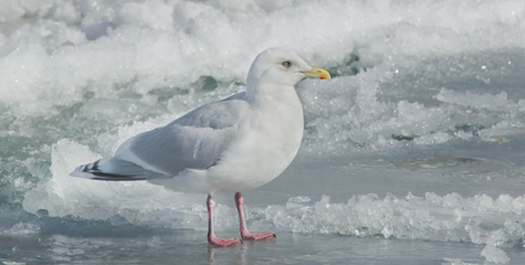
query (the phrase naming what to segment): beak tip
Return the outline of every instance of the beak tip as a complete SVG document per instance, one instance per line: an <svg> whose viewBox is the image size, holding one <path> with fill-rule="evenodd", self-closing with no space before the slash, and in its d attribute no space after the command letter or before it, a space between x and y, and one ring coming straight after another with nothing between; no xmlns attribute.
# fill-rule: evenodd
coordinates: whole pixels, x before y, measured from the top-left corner
<svg viewBox="0 0 525 265"><path fill-rule="evenodd" d="M320 79L324 80L329 79L331 79L331 76L327 70L317 67L310 67L313 68L309 71L302 71L301 73L305 74L307 77L311 77Z"/></svg>

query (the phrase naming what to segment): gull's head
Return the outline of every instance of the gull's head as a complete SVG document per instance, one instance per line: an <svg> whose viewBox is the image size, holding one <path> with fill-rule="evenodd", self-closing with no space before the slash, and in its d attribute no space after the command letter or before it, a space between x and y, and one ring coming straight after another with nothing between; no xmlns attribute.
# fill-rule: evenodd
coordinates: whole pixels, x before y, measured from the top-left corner
<svg viewBox="0 0 525 265"><path fill-rule="evenodd" d="M276 85L293 86L298 82L305 77L310 77L322 79L331 79L330 75L325 69L310 66L298 55L294 52L281 48L270 48L257 56L250 69L247 82L248 86L265 84Z"/></svg>

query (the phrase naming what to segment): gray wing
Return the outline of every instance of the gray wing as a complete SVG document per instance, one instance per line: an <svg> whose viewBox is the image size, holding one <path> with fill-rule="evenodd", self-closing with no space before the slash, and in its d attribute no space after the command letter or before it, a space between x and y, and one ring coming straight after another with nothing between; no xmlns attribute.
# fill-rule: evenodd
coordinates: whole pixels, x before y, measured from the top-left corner
<svg viewBox="0 0 525 265"><path fill-rule="evenodd" d="M131 162L147 170L173 176L185 169L206 169L216 164L222 154L237 137L238 123L249 109L248 103L242 99L243 92L221 101L199 107L167 125L138 135L128 140L120 146L116 153L115 158Z"/></svg>

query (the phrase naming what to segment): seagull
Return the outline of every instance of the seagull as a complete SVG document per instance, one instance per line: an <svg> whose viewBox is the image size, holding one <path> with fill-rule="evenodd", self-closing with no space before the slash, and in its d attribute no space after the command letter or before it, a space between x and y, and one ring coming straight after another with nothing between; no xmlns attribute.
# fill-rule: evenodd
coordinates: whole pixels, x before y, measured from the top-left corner
<svg viewBox="0 0 525 265"><path fill-rule="evenodd" d="M106 157L78 167L69 175L83 178L108 181L124 181L145 180L153 184L161 185L170 190L177 191L208 194L206 203L208 212L208 241L210 245L222 247L242 242L236 238L217 239L213 229L213 211L216 204L212 196L216 193L233 192L240 223L240 233L242 240L258 240L276 237L273 232L263 233L250 233L247 228L243 212L243 198L240 192L254 189L267 183L279 176L290 164L298 152L303 137L304 121L302 104L295 90L295 84L305 77L324 79L331 79L330 75L325 69L309 66L297 53L281 48L270 48L257 56L250 68L246 83L246 90L219 101L201 106L166 125L137 135L127 140L118 148L113 157Z"/></svg>

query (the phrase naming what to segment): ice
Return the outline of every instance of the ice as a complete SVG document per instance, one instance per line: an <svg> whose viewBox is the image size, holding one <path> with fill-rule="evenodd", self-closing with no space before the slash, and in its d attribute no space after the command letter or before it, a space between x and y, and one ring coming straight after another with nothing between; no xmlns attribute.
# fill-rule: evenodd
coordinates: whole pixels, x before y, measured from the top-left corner
<svg viewBox="0 0 525 265"><path fill-rule="evenodd" d="M506 253L502 250L496 247L491 246L487 245L483 250L481 254L481 255L485 257L487 262L498 264L505 264L509 262L510 260Z"/></svg>
<svg viewBox="0 0 525 265"><path fill-rule="evenodd" d="M18 223L12 227L3 231L2 234L15 235L38 234L40 230L40 226L34 224L22 222Z"/></svg>
<svg viewBox="0 0 525 265"><path fill-rule="evenodd" d="M314 63L337 65L349 52L357 51L365 63L372 59L373 65L392 57L391 66L395 68L404 54L447 52L455 51L467 44L482 49L504 44L492 42L464 39L442 43L446 38L436 35L437 42L420 41L419 31L425 33L424 26L447 27L461 35L466 31L469 36L473 20L481 30L492 31L500 26L491 24L498 21L512 24L512 30L519 30L512 19L522 7L520 3L513 3L508 10L486 3L475 6L478 11L489 11L490 19L481 19L480 15L461 16L451 20L439 16L452 17L449 11L458 12L452 4L434 4L435 12L430 12L424 4L387 4L375 2L369 6L351 2L347 4L330 3L322 7L320 3L308 2L298 4L296 8L290 8L291 2L281 3L256 1L240 4L234 1L189 2L177 1L170 3L155 1L116 3L104 1L97 5L90 5L83 0L74 5L68 1L45 2L39 1L9 1L5 10L13 11L26 8L26 12L45 18L35 27L15 27L7 36L7 43L2 47L5 60L13 59L12 63L5 63L5 69L12 69L3 78L5 87L17 86L19 95L32 95L44 89L48 94L36 94L34 99L2 94L2 100L35 114L35 110L24 109L32 106L46 112L58 97L69 105L81 99L82 87L98 88L95 93L102 93L109 88L132 82L131 89L143 95L156 86L161 86L170 82L159 78L169 76L183 87L205 73L211 73L220 79L243 79L250 61L256 53L265 47L278 45L297 48L301 51L309 50ZM387 26L397 23L397 17L407 15L406 7L410 10L420 10L419 15L408 20L420 27L392 29ZM520 34L510 34L504 40L511 43L521 43ZM281 36L295 36L280 43ZM332 48L328 50L321 49L327 43L331 43ZM25 41L29 49L15 52L16 48L24 49ZM153 84L144 84L145 79L153 79ZM364 30L369 30L372 34L361 36ZM289 17L295 17L295 23L289 23ZM28 100L34 104L21 104L23 100ZM45 80L52 72L53 80ZM402 46L395 44L401 40L405 41ZM218 29L207 25L222 25ZM74 26L80 19L81 27ZM282 27L273 27L277 24L287 25ZM94 38L98 42L85 42ZM322 20L325 24L313 23ZM101 73L112 73L102 77ZM23 65L26 70L18 70ZM56 84L55 79L63 81ZM4 93L10 89L1 89ZM81 19L80 12L85 14Z"/></svg>
<svg viewBox="0 0 525 265"><path fill-rule="evenodd" d="M367 237L380 235L385 238L440 241L469 242L499 247L517 244L525 235L525 229L523 225L525 210L525 200L523 196L514 197L504 194L495 199L485 194L465 198L456 192L441 196L428 191L423 198L410 193L404 198L399 198L392 194L388 194L383 198L375 194L354 195L345 203L332 202L329 196L324 195L318 200L303 196L290 198L285 205L272 205L265 207L247 207L247 217L255 228L273 227L279 231L308 234L332 234ZM109 219L112 225L120 226L128 224L162 226L203 230L206 226L206 210L201 195L189 195L169 192L160 187L143 182L123 183L88 181L90 180L72 178L67 175L77 165L94 160L100 157L83 146L68 140L62 140L53 146L51 171L53 176L48 182L42 182L40 186L27 193L24 202L24 207L27 211L36 212L40 209L46 209L50 216L62 216L71 215L91 219ZM227 229L236 226L235 209L219 203L216 213L217 225L219 229Z"/></svg>
<svg viewBox="0 0 525 265"><path fill-rule="evenodd" d="M154 29L173 30L173 23L171 15L173 11L173 6L165 3L165 2L159 0L157 1L150 1L142 3L125 3L122 8L118 12L120 23L128 25L149 27Z"/></svg>
<svg viewBox="0 0 525 265"><path fill-rule="evenodd" d="M35 213L41 209L45 209L50 216L61 216L70 215L94 219L102 219L113 218L111 223L118 222L119 218L137 218L137 214L143 210L154 211L164 205L172 209L194 207L191 196L181 196L165 190L161 187L143 183L131 183L127 182L115 183L92 181L70 177L69 173L77 166L100 158L100 156L91 152L88 148L68 140L62 140L53 146L51 172L53 176L48 182L44 182L27 194L24 201L24 209ZM166 205L164 201L178 201L177 205Z"/></svg>
<svg viewBox="0 0 525 265"><path fill-rule="evenodd" d="M263 1L205 0L205 1L168 0L112 1L112 0L0 0L0 236L19 238L61 233L67 236L53 238L56 250L48 262L86 260L90 252L81 242L70 249L71 236L148 234L146 227L173 231L198 231L183 238L199 242L207 227L205 196L173 193L146 183L104 183L68 177L71 169L112 153L130 136L163 125L204 103L220 100L245 88L244 80L253 58L267 47L286 46L298 52L311 64L328 69L334 77L331 81L304 80L296 88L304 104L306 126L304 140L295 163L276 181L246 194L246 216L253 231L266 230L344 247L343 255L349 255L347 240L368 250L371 242L392 244L392 253L405 253L405 243L432 248L454 242L457 253L471 248L473 257L436 254L437 258L425 259L423 251L414 260L444 260L446 264L519 263L523 257L525 199L523 194L525 163L525 1ZM216 230L234 236L237 224L231 196L217 196ZM149 250L183 243L162 236L143 239ZM23 247L6 247L9 253L16 253L2 260L36 262L22 259ZM304 257L297 249L288 249L284 256ZM372 255L371 252L355 252L353 258ZM89 241L96 245L111 246L113 242Z"/></svg>
<svg viewBox="0 0 525 265"><path fill-rule="evenodd" d="M524 208L520 208L518 214L510 214L506 203L501 202L511 199L509 204L521 204L523 197L513 198L499 198L495 200L485 195L476 196L471 198L463 198L458 194L453 193L441 197L428 192L424 197L417 197L410 194L404 199L396 197L390 194L381 199L377 195L373 194L354 196L346 203L332 203L327 195L320 200L312 202L303 198L291 198L285 206L272 205L265 209L265 215L278 229L300 233L313 233L364 236L381 236L386 238L411 239L441 241L472 242L478 244L489 244L493 246L500 246L506 244L516 244L524 235L525 227L521 224ZM503 205L496 208L494 204Z"/></svg>
<svg viewBox="0 0 525 265"><path fill-rule="evenodd" d="M21 18L25 15L28 16L37 15L42 16L47 13L53 2L52 0L44 0L40 1L36 0L7 0L0 3L0 22L10 22L15 21Z"/></svg>
<svg viewBox="0 0 525 265"><path fill-rule="evenodd" d="M517 244L525 235L523 216L525 212L525 200L522 196L514 197L504 194L495 199L487 195L481 195L465 198L456 193L439 196L434 193L426 193L424 197L415 196L410 193L403 199L388 193L384 198L374 194L352 196L347 203L332 203L328 195L318 200L303 196L290 198L286 204L251 208L247 205L247 217L255 229L260 228L273 227L279 231L312 234L333 234L366 237L380 235L385 238L420 240L468 242L498 247ZM24 202L24 208L31 212L36 212L40 209L47 209L49 216L63 216L70 215L93 219L109 219L112 225L121 226L130 222L137 225L167 226L173 228L188 228L202 230L206 228L206 212L202 196L193 196L178 194L173 194L158 187L141 182L127 183L111 183L72 178L68 176L73 167L86 161L91 161L100 157L83 146L67 140L61 140L52 148L52 179L27 193ZM235 209L220 203L216 213L217 225L219 229L230 229L236 225ZM17 225L9 231L26 231Z"/></svg>
<svg viewBox="0 0 525 265"><path fill-rule="evenodd" d="M501 92L499 95L495 95L485 94L481 95L473 94L468 92L465 94L461 94L445 89L441 89L438 95L436 95L436 99L443 102L461 105L473 108L483 108L495 111L517 112L517 104L511 100L507 100L507 95L505 92Z"/></svg>
<svg viewBox="0 0 525 265"><path fill-rule="evenodd" d="M63 0L55 0L55 4L48 14L51 17L56 21L63 21L69 24L79 23L81 21L82 15L79 10L75 7L74 3L69 1Z"/></svg>

